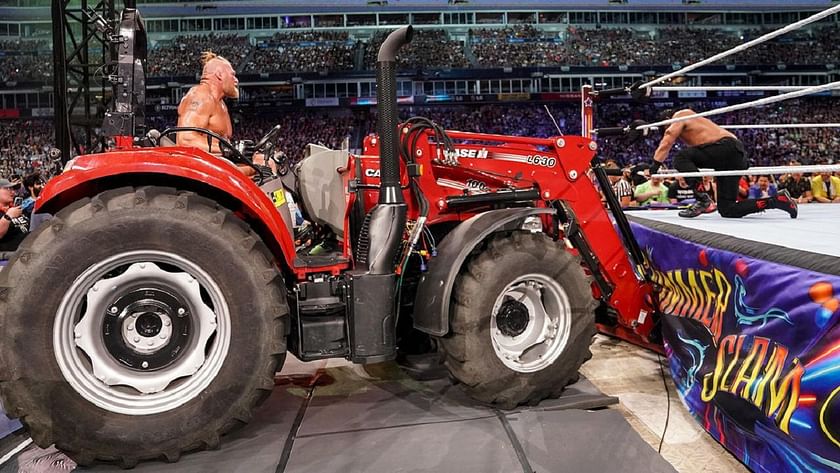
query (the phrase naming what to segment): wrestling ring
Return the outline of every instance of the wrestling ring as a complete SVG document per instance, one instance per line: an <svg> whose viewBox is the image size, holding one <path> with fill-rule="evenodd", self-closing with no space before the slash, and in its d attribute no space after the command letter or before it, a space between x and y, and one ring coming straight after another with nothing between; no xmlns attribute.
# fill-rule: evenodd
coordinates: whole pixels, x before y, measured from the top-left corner
<svg viewBox="0 0 840 473"><path fill-rule="evenodd" d="M627 214L633 230L653 269L653 278L660 288L658 304L663 315L662 330L671 371L683 403L713 438L754 471L840 471L840 209L831 204L801 204L796 221L781 213L761 213L734 220L711 214L692 219L679 218L676 210L652 210ZM840 6L836 6L707 59L649 81L621 89L597 91L585 86L582 93L583 122L589 136L624 136L635 139L663 130L673 123L745 110L840 88L840 81L814 86L748 86L674 87L656 85L839 12ZM777 95L661 121L606 128L595 128L594 109L601 98L628 94L644 102L655 91L777 91ZM661 172L652 176L661 178L772 175L795 173L837 173L840 163L823 165L752 167L742 170L701 169L697 172ZM839 123L766 123L721 126L727 130L840 128Z"/></svg>

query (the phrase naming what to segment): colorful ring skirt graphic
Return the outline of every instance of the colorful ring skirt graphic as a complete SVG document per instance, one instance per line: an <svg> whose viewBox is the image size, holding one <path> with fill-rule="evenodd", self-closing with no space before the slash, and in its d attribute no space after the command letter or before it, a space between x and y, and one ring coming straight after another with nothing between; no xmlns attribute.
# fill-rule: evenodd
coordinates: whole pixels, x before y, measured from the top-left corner
<svg viewBox="0 0 840 473"><path fill-rule="evenodd" d="M683 401L711 435L755 471L780 472L840 471L840 298L840 277L773 263L699 245L635 224L634 231L656 270L654 277L659 286L658 303L663 314L663 335L673 377Z"/></svg>

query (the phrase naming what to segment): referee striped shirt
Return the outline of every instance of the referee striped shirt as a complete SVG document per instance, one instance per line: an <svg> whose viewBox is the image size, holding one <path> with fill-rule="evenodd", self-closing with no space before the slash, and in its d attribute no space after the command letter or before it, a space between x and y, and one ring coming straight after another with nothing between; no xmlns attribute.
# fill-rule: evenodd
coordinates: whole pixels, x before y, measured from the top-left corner
<svg viewBox="0 0 840 473"><path fill-rule="evenodd" d="M619 200L620 200L624 197L629 197L632 199L633 195L633 191L632 187L630 183L624 179L619 179L613 186L613 190Z"/></svg>

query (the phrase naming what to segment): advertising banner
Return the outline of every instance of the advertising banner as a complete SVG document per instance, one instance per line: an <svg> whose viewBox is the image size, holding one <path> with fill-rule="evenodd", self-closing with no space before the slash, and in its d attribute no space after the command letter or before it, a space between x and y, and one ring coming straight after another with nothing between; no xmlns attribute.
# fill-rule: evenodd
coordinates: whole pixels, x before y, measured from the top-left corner
<svg viewBox="0 0 840 473"><path fill-rule="evenodd" d="M20 116L20 110L18 109L0 109L0 119L19 118Z"/></svg>
<svg viewBox="0 0 840 473"><path fill-rule="evenodd" d="M771 472L840 472L840 304L840 277L812 272L695 244L634 223L634 232L651 259L656 281L662 288L657 303L664 314L663 333L672 375L683 402L710 434L754 471Z"/></svg>
<svg viewBox="0 0 840 473"><path fill-rule="evenodd" d="M339 106L339 97L326 97L324 98L309 98L305 99L305 103L306 107L326 107Z"/></svg>

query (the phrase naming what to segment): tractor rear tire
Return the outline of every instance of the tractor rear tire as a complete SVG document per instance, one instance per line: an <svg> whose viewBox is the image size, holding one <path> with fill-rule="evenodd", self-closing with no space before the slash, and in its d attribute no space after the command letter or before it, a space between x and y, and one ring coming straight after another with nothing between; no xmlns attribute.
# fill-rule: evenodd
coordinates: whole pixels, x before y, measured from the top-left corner
<svg viewBox="0 0 840 473"><path fill-rule="evenodd" d="M45 448L53 444L83 466L101 460L129 468L144 460L161 459L174 463L186 451L217 448L223 434L250 421L254 409L273 391L275 373L285 358L288 309L284 283L269 250L242 220L212 201L195 194L162 187L124 188L107 191L72 204L26 238L7 268L0 273L0 395L10 414L22 420L37 445Z"/></svg>
<svg viewBox="0 0 840 473"><path fill-rule="evenodd" d="M440 339L445 365L467 393L476 400L506 409L522 404L534 405L547 398L557 397L567 385L577 381L579 367L591 357L590 344L595 333L594 312L596 305L589 282L577 258L544 234L517 231L492 237L480 252L469 260L455 282L450 318L451 333ZM515 347L520 343L530 347L517 357ZM537 316L541 304L543 317Z"/></svg>

